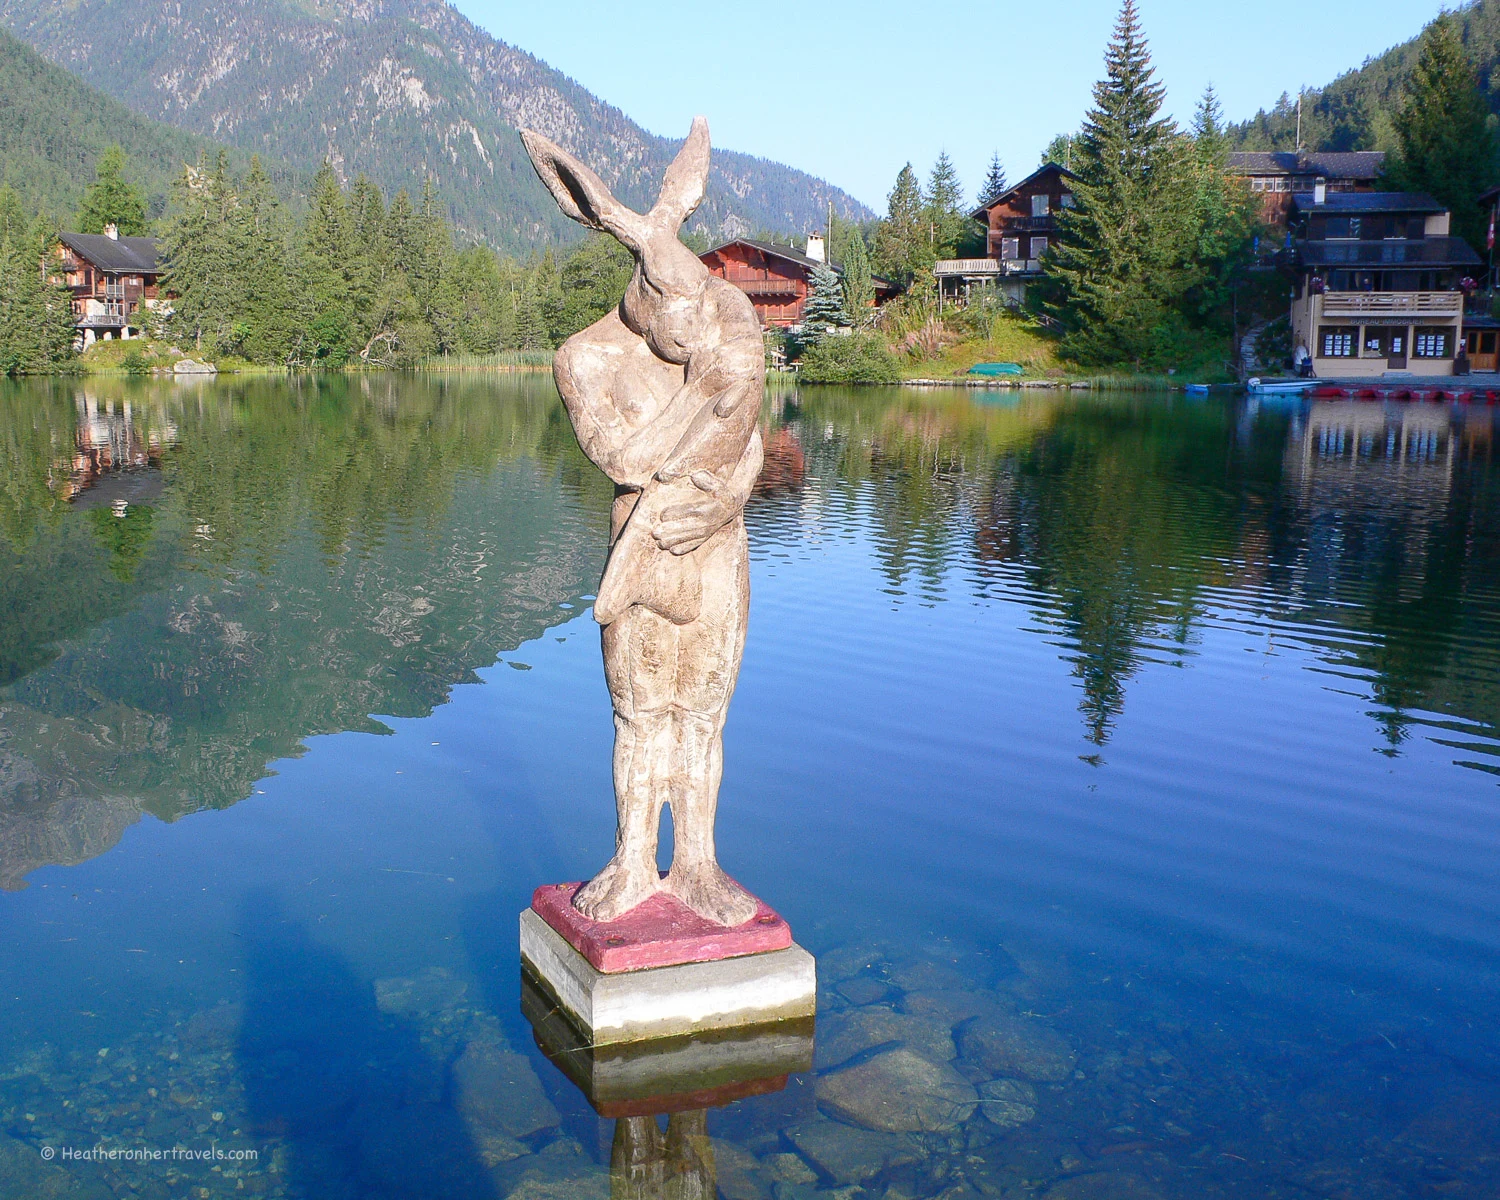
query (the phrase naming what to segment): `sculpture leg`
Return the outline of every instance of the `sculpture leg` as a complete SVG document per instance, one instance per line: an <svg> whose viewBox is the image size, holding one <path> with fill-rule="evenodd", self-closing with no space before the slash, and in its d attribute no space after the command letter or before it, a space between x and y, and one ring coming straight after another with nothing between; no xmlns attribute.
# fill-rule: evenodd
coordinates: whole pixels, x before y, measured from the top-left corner
<svg viewBox="0 0 1500 1200"><path fill-rule="evenodd" d="M661 805L667 799L677 758L668 669L676 662L674 626L638 605L601 629L605 671L615 715L613 771L617 810L616 849L609 863L575 897L574 906L588 918L602 922L616 919L662 888L656 861Z"/></svg>
<svg viewBox="0 0 1500 1200"><path fill-rule="evenodd" d="M666 887L698 914L723 925L738 925L750 919L756 911L755 901L723 872L716 861L715 822L723 759L722 734L743 651L749 600L747 540L742 520L736 519L702 549L711 558L703 566L704 592L702 614L698 621L677 628L676 731L677 759L673 792L674 856Z"/></svg>
<svg viewBox="0 0 1500 1200"><path fill-rule="evenodd" d="M617 1119L611 1150L611 1200L662 1200L665 1182L664 1137L655 1117L640 1116Z"/></svg>

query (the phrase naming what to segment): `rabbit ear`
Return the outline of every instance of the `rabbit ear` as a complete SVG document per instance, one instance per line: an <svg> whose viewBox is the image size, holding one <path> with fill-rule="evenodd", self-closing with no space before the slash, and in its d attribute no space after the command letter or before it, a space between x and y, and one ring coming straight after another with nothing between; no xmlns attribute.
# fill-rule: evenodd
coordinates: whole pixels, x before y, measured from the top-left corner
<svg viewBox="0 0 1500 1200"><path fill-rule="evenodd" d="M593 230L610 232L633 250L640 240L638 232L639 216L617 201L604 183L592 170L544 136L529 130L521 130L520 135L539 177L551 193L565 215Z"/></svg>
<svg viewBox="0 0 1500 1200"><path fill-rule="evenodd" d="M690 132L677 156L667 169L659 197L651 213L652 217L669 222L674 232L696 209L704 197L710 162L710 142L708 125L705 117L697 116L693 120Z"/></svg>

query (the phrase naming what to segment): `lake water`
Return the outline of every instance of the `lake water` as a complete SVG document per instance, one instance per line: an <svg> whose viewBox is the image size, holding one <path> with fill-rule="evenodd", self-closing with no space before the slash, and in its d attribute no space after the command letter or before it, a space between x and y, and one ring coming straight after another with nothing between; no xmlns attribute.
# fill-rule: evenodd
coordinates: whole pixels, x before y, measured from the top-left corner
<svg viewBox="0 0 1500 1200"><path fill-rule="evenodd" d="M728 728L719 844L725 866L779 909L820 963L817 1066L770 1093L675 1119L667 1136L601 1117L539 1050L520 1008L515 918L539 883L588 877L611 847L610 716L589 600L602 568L609 489L581 456L545 376L0 384L0 1197L610 1197L645 1196L852 1200L1493 1197L1500 1194L1500 483L1492 408L1174 397L802 389L766 399L767 468L749 511L754 599L745 663Z"/></svg>

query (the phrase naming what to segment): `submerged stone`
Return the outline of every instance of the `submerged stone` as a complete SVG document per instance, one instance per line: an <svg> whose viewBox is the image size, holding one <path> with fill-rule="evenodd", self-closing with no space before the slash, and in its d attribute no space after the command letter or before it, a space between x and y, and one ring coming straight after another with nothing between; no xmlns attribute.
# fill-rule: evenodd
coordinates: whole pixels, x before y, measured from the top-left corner
<svg viewBox="0 0 1500 1200"><path fill-rule="evenodd" d="M915 1015L931 1017L946 1022L950 1027L979 1016L1010 1012L1014 1006L992 994L969 990L928 989L908 992L901 1001L902 1011Z"/></svg>
<svg viewBox="0 0 1500 1200"><path fill-rule="evenodd" d="M487 1038L472 1040L452 1068L455 1107L468 1123L483 1129L519 1138L559 1124L559 1113L547 1098L535 1073L526 1058Z"/></svg>
<svg viewBox="0 0 1500 1200"><path fill-rule="evenodd" d="M765 1200L768 1193L761 1175L759 1159L738 1144L719 1139L712 1139L712 1143L718 1190L728 1200Z"/></svg>
<svg viewBox="0 0 1500 1200"><path fill-rule="evenodd" d="M890 1167L920 1160L923 1151L903 1135L860 1129L834 1121L817 1120L787 1129L786 1136L809 1163L839 1185L859 1184Z"/></svg>
<svg viewBox="0 0 1500 1200"><path fill-rule="evenodd" d="M891 993L891 987L885 983L865 975L859 975L840 984L837 990L850 1003L860 1006L872 1004L882 1000Z"/></svg>
<svg viewBox="0 0 1500 1200"><path fill-rule="evenodd" d="M979 1088L980 1101L979 1112L990 1122L1002 1128L1011 1128L1027 1123L1035 1118L1037 1097L1035 1089L1031 1084L1019 1080L999 1079L981 1084Z"/></svg>
<svg viewBox="0 0 1500 1200"><path fill-rule="evenodd" d="M1103 1172L1077 1176L1059 1182L1044 1193L1043 1200L1163 1200L1161 1194L1138 1176L1124 1173Z"/></svg>
<svg viewBox="0 0 1500 1200"><path fill-rule="evenodd" d="M868 1060L821 1078L817 1085L817 1098L833 1114L868 1129L892 1132L947 1131L969 1118L979 1097L974 1088L947 1063L935 1063L904 1046L880 1053Z"/></svg>
<svg viewBox="0 0 1500 1200"><path fill-rule="evenodd" d="M1068 1079L1076 1063L1076 1056L1065 1039L1053 1030L1027 1018L992 1013L975 1019L959 1029L959 1047L964 1058L991 1076L1016 1076L1037 1082L1056 1082Z"/></svg>
<svg viewBox="0 0 1500 1200"><path fill-rule="evenodd" d="M378 1010L388 1014L426 1013L437 1012L456 1005L461 1002L467 991L467 984L455 978L448 970L438 967L429 967L414 976L383 978L375 981L374 988Z"/></svg>
<svg viewBox="0 0 1500 1200"><path fill-rule="evenodd" d="M820 1067L837 1066L874 1047L892 1043L905 1045L934 1062L943 1062L956 1058L957 1051L947 1023L930 1017L901 1013L882 1007L868 1007L830 1016L820 1027L815 1044L816 1061Z"/></svg>

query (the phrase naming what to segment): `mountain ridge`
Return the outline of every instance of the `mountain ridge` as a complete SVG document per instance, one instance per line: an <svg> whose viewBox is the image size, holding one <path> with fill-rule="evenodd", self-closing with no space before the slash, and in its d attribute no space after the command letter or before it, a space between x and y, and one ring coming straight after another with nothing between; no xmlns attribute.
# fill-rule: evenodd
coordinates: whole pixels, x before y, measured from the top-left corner
<svg viewBox="0 0 1500 1200"><path fill-rule="evenodd" d="M82 0L65 6L45 0L0 0L0 23L46 56L145 117L305 167L327 158L345 179L362 172L389 191L418 188L424 175L433 177L463 235L514 250L575 241L579 231L560 214L532 171L515 129L532 127L587 160L626 203L644 207L680 141L653 135L560 71L485 32L443 0ZM692 226L716 237L767 229L802 231L822 226L830 199L839 215L856 220L871 215L856 199L805 172L733 151L716 149L708 196Z"/></svg>

